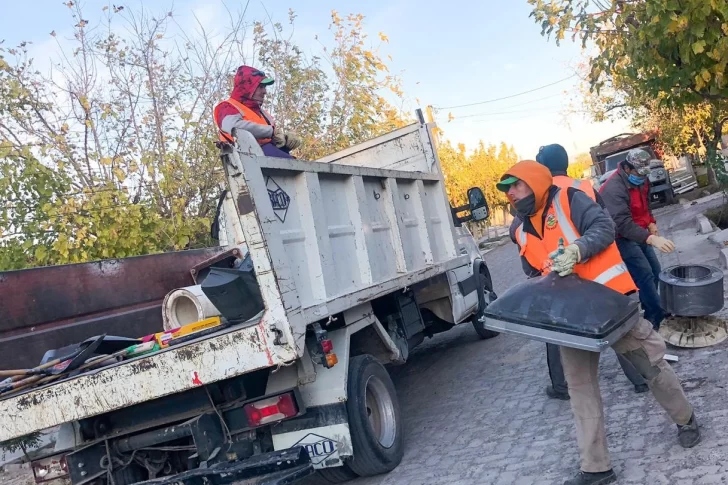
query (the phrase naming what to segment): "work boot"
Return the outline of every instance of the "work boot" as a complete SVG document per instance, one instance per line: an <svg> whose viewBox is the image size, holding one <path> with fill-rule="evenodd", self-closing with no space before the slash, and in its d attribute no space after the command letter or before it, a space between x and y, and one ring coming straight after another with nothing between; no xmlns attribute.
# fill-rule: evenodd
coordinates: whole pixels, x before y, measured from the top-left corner
<svg viewBox="0 0 728 485"><path fill-rule="evenodd" d="M613 470L610 470L603 472L592 473L581 471L573 478L564 482L564 485L603 485L612 483L616 481L616 476Z"/></svg>
<svg viewBox="0 0 728 485"><path fill-rule="evenodd" d="M635 393L639 394L641 393L645 393L649 391L649 388L647 384L640 384L634 386Z"/></svg>
<svg viewBox="0 0 728 485"><path fill-rule="evenodd" d="M680 445L684 448L692 448L700 442L701 437L699 427L694 414L694 412L689 422L685 425L677 425L678 431L678 438Z"/></svg>
<svg viewBox="0 0 728 485"><path fill-rule="evenodd" d="M548 386L546 389L546 393L549 398L567 401L570 399L568 392L562 392L555 390L553 386Z"/></svg>

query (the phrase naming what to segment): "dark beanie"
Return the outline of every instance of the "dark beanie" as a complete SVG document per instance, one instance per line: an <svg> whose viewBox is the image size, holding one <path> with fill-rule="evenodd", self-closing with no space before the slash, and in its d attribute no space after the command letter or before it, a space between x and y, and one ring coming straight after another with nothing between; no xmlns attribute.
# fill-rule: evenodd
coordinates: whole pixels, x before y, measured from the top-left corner
<svg viewBox="0 0 728 485"><path fill-rule="evenodd" d="M552 144L541 147L536 157L536 161L548 168L553 175L566 175L568 164L568 156L564 147L558 144Z"/></svg>

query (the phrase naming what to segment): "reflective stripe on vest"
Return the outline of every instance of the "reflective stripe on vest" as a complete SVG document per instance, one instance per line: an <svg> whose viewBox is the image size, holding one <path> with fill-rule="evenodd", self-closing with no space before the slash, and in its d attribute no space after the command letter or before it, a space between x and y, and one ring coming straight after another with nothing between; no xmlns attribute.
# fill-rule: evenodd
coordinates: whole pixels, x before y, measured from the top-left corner
<svg viewBox="0 0 728 485"><path fill-rule="evenodd" d="M628 272L626 265L622 262L617 264L606 270L602 273L596 276L593 281L602 284L606 284L610 280L627 272Z"/></svg>
<svg viewBox="0 0 728 485"><path fill-rule="evenodd" d="M570 218L566 214L562 204L561 195L562 193L566 194L567 191L559 190L559 193L556 194L552 202L552 205L556 213L557 220L557 224L563 232L565 241L567 244L571 244L580 237L573 225Z"/></svg>
<svg viewBox="0 0 728 485"><path fill-rule="evenodd" d="M229 133L223 131L221 125L218 125L218 110L225 102L237 109L243 119L249 122L266 126L273 126L273 118L266 112L261 110L262 114L257 113L243 104L231 98L217 104L214 109L213 118L219 132L219 140L223 142L231 143L235 142ZM260 145L263 145L271 142L271 138L266 138L257 140ZM220 123L222 123L222 119L220 119Z"/></svg>
<svg viewBox="0 0 728 485"><path fill-rule="evenodd" d="M521 256L525 257L531 266L547 275L551 269L549 254L558 249L558 242L562 237L567 244L572 244L581 236L571 220L567 190L560 189L553 197L551 206L547 208L542 239L526 232L522 222L516 229L515 233ZM574 273L584 278L597 282L623 294L635 291L636 287L620 255L615 243L612 243L607 249L585 261L578 263L574 268Z"/></svg>
<svg viewBox="0 0 728 485"><path fill-rule="evenodd" d="M573 179L567 176L559 175L553 177L553 184L563 189L570 188L574 188L582 191L593 200L596 200L595 192L592 185L589 180L583 180Z"/></svg>

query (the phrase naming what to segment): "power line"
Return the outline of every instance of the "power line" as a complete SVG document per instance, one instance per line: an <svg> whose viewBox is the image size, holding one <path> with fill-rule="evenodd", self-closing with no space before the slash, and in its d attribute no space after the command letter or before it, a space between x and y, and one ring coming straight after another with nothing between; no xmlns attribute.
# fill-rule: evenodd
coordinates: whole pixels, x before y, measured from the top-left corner
<svg viewBox="0 0 728 485"><path fill-rule="evenodd" d="M505 110L517 107L532 105L550 99L563 96L563 93L560 92L555 94L538 98L520 103L512 104L499 108ZM457 119L468 117L473 117L482 115L495 114L490 112L482 112L478 113L454 117Z"/></svg>
<svg viewBox="0 0 728 485"><path fill-rule="evenodd" d="M577 76L577 74L572 74L572 75L554 82L541 86L525 91L502 97L498 98L491 99L483 101L459 105L442 107L436 107L436 109L454 109L490 103L521 96L527 94L547 88L563 82L568 80Z"/></svg>
<svg viewBox="0 0 728 485"><path fill-rule="evenodd" d="M470 120L469 123L471 124L492 123L496 123L519 120L532 119L541 118L558 114L560 111L553 111L549 112L532 113L524 115L513 117L480 119L476 120Z"/></svg>
<svg viewBox="0 0 728 485"><path fill-rule="evenodd" d="M453 117L455 118L451 121L456 121L468 118L487 116L509 114L534 112L532 113L560 109L560 106L551 106L547 107L542 107L537 109L531 108L517 110L497 112L490 112L473 114L469 115Z"/></svg>

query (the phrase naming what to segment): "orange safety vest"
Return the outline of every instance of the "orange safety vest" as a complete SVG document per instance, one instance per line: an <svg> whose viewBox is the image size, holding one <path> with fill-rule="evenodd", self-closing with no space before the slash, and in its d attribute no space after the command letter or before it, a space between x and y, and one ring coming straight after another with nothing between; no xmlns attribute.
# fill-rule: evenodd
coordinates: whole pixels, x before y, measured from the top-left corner
<svg viewBox="0 0 728 485"><path fill-rule="evenodd" d="M543 240L523 230L523 221L516 229L516 240L520 248L520 255L526 258L530 265L545 275L551 271L549 254L558 249L559 240L563 239L566 245L572 244L581 236L572 222L567 190L559 189L552 201L545 218ZM576 264L573 272L583 278L597 282L623 294L631 293L637 289L622 259L614 241L607 249L585 261Z"/></svg>
<svg viewBox="0 0 728 485"><path fill-rule="evenodd" d="M219 132L219 141L227 143L232 143L235 141L230 134L223 131L220 125L218 125L218 112L222 105L226 102L237 109L245 120L250 122L267 126L272 126L273 120L271 116L266 111L261 110L263 114L258 113L236 100L230 98L217 104L214 109L213 117ZM260 145L264 145L272 141L270 138L266 138L257 140Z"/></svg>
<svg viewBox="0 0 728 485"><path fill-rule="evenodd" d="M570 187L580 190L590 197L592 200L596 200L596 197L594 189L591 183L587 180L580 180L574 179L567 176L559 175L553 177L553 184L563 189L567 189Z"/></svg>

